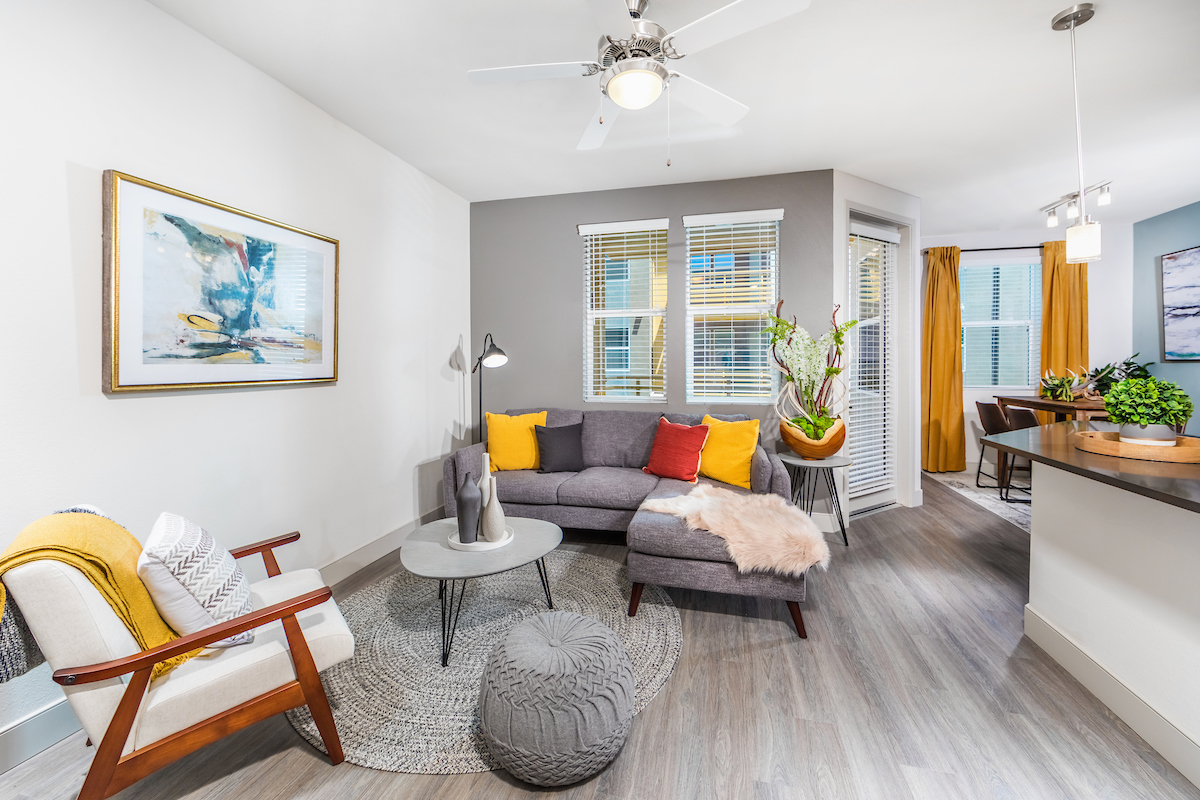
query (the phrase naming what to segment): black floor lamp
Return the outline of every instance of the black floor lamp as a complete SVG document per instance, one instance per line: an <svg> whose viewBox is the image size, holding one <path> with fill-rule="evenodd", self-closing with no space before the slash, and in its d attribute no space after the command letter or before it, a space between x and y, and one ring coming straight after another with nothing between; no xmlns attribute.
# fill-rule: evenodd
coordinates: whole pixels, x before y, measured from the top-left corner
<svg viewBox="0 0 1200 800"><path fill-rule="evenodd" d="M484 413L482 402L482 372L479 367L494 368L500 367L507 363L508 358L504 351L495 345L492 334L488 333L485 337L483 351L475 363L471 373L479 372L478 406L479 422L479 442L484 441L483 430Z"/></svg>

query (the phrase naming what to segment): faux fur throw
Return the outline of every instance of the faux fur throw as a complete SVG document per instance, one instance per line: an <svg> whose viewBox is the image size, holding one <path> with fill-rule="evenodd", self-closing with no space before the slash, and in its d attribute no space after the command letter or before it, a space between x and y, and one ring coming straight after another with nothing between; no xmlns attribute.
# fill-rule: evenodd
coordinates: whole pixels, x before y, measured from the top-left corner
<svg viewBox="0 0 1200 800"><path fill-rule="evenodd" d="M742 494L702 483L685 496L645 501L641 508L681 517L691 530L705 530L724 539L729 553L740 572L769 571L788 576L798 576L816 564L827 569L831 554L822 533L808 515L776 494Z"/></svg>

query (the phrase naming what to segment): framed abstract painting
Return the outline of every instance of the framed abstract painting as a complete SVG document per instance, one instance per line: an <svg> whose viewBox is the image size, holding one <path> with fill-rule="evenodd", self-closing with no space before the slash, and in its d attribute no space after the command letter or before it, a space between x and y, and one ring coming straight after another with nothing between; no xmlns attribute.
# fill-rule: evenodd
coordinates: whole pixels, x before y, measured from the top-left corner
<svg viewBox="0 0 1200 800"><path fill-rule="evenodd" d="M103 391L110 393L258 385L332 382L337 380L338 241L109 169L104 174Z"/></svg>
<svg viewBox="0 0 1200 800"><path fill-rule="evenodd" d="M1161 256L1161 269L1164 361L1200 361L1200 246Z"/></svg>

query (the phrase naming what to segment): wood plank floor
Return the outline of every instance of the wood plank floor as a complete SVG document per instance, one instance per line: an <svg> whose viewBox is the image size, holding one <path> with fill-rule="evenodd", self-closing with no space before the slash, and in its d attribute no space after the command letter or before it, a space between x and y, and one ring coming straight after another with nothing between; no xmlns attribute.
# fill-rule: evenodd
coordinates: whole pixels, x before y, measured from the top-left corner
<svg viewBox="0 0 1200 800"><path fill-rule="evenodd" d="M967 798L1200 798L1200 792L1022 634L1022 610L1027 596L1028 538L1022 531L927 478L923 508L891 510L854 520L849 549L836 544L831 570L812 579L804 612L810 638L796 638L783 603L670 589L682 616L685 645L672 680L634 722L628 743L613 765L592 780L557 792L534 792L500 772L460 776L419 776L379 772L345 764L335 768L297 736L282 717L266 721L200 751L117 795L124 800L159 798L429 798L498 800L554 793L573 800L740 798L962 799ZM73 799L93 754L79 733L0 777L0 798ZM398 567L394 554L335 588L340 596ZM564 546L622 560L625 548L576 536Z"/></svg>

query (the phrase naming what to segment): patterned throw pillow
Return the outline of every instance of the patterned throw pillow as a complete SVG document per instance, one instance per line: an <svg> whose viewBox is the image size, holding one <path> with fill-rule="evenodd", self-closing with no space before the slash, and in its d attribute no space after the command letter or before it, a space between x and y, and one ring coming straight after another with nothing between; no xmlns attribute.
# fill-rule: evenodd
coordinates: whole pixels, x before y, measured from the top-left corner
<svg viewBox="0 0 1200 800"><path fill-rule="evenodd" d="M252 612L253 608L249 584L230 552L219 544L201 527L176 514L163 512L157 520L138 560L138 573L163 618L181 637ZM253 630L216 642L213 647L225 647L253 642Z"/></svg>

